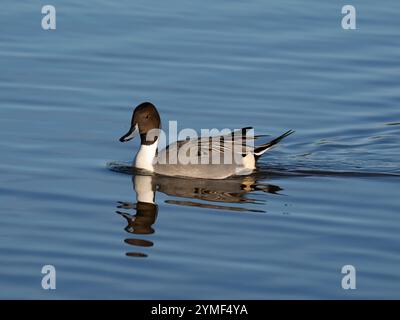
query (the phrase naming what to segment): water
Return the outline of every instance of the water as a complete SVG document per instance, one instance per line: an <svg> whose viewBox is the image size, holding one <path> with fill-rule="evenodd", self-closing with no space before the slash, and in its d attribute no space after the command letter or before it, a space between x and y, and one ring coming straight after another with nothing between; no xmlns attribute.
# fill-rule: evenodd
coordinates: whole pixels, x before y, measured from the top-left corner
<svg viewBox="0 0 400 320"><path fill-rule="evenodd" d="M357 10L357 30L344 31L340 26L342 1L332 2L287 0L277 2L199 1L121 1L112 4L106 1L51 1L57 10L57 30L48 32L41 30L41 1L20 3L5 0L0 13L0 177L0 298L121 298L125 299L206 298L272 299L289 298L357 299L362 298L400 298L400 202L399 198L400 150L399 76L400 72L400 3L392 0L380 5L373 1L352 1ZM120 144L117 139L127 130L132 108L145 99L158 105L163 121L177 120L179 128L236 128L253 125L257 134L278 135L291 128L297 131L261 160L259 171L250 177L217 182L133 176L124 170L138 148L138 143ZM57 290L47 292L41 288L41 267L46 264L55 265L57 272ZM355 265L357 272L357 290L341 289L341 267L347 264ZM155 191L156 205L136 205L138 186Z"/></svg>

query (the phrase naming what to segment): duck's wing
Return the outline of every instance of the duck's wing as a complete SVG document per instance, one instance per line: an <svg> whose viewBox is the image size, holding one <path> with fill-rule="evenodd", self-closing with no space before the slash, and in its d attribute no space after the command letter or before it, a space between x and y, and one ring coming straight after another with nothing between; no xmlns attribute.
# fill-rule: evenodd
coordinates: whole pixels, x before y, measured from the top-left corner
<svg viewBox="0 0 400 320"><path fill-rule="evenodd" d="M210 157L218 157L229 153L233 155L245 155L254 152L255 147L254 145L254 141L262 136L255 136L252 127L246 127L225 135L201 137L193 139L181 140L171 144L165 149L160 151L157 158L167 157L171 154L181 154L191 159L196 158L200 164L202 159L210 159Z"/></svg>

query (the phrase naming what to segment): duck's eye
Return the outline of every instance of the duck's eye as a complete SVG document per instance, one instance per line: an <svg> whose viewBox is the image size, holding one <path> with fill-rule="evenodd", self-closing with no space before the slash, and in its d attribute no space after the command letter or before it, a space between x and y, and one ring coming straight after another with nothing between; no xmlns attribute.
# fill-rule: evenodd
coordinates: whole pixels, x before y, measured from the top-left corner
<svg viewBox="0 0 400 320"><path fill-rule="evenodd" d="M145 115L147 116L144 118L149 119L149 115Z"/></svg>

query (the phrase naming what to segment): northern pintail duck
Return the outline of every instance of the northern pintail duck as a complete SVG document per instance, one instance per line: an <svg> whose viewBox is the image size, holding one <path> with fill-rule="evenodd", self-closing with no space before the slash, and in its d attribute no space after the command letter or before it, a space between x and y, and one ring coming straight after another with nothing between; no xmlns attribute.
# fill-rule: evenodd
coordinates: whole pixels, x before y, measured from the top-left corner
<svg viewBox="0 0 400 320"><path fill-rule="evenodd" d="M137 106L133 112L130 130L120 138L121 143L128 141L138 134L140 135L141 145L133 164L135 168L166 176L175 176L210 179L222 179L236 175L248 175L256 169L256 162L260 156L283 139L295 131L289 130L280 136L265 144L249 146L248 141L252 142L261 136L250 136L246 135L252 128L248 127L235 131L231 134L182 140L172 143L162 150L158 151L161 124L161 120L158 111L152 103L144 102ZM224 158L220 161L215 161L215 155L219 159ZM226 157L232 161L224 161Z"/></svg>

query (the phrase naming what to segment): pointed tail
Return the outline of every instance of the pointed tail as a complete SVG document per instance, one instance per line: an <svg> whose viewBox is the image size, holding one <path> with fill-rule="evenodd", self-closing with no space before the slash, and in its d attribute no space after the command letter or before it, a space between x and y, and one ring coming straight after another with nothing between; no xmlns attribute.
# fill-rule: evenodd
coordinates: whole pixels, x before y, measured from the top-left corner
<svg viewBox="0 0 400 320"><path fill-rule="evenodd" d="M263 154L272 147L278 143L283 139L292 134L296 131L293 130L289 130L280 136L265 144L255 147L254 151L254 155L256 159L256 160Z"/></svg>

